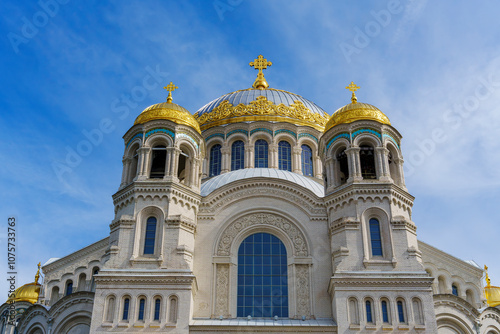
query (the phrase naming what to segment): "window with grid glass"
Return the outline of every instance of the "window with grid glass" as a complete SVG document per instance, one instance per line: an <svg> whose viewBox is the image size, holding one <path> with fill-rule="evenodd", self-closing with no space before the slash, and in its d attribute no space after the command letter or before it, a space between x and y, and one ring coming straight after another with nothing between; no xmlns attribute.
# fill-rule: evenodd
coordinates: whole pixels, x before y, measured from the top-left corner
<svg viewBox="0 0 500 334"><path fill-rule="evenodd" d="M244 168L244 145L243 141L239 140L232 144L231 153L231 169L232 171L242 169Z"/></svg>
<svg viewBox="0 0 500 334"><path fill-rule="evenodd" d="M217 144L213 146L212 147L210 151L210 156L209 175L210 177L218 175L221 173L221 144Z"/></svg>
<svg viewBox="0 0 500 334"><path fill-rule="evenodd" d="M268 144L265 140L261 139L260 139L255 142L255 168L268 168Z"/></svg>
<svg viewBox="0 0 500 334"><path fill-rule="evenodd" d="M285 246L276 236L266 233L257 233L248 237L241 243L238 253L238 276L237 299L237 317L244 317L251 316L254 317L288 317L288 291L287 258Z"/></svg>
<svg viewBox="0 0 500 334"><path fill-rule="evenodd" d="M301 146L302 150L301 158L302 162L302 171L303 175L308 176L313 176L313 162L312 149L307 145L303 145Z"/></svg>

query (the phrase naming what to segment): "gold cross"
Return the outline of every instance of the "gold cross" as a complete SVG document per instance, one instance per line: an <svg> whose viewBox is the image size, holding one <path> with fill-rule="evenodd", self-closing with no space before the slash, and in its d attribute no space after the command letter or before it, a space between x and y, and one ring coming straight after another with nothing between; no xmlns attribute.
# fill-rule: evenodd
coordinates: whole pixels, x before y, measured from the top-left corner
<svg viewBox="0 0 500 334"><path fill-rule="evenodd" d="M257 77L253 85L254 88L264 89L269 87L268 83L267 82L264 77L262 70L267 68L267 67L272 65L272 62L268 61L261 55L259 55L254 61L249 63L249 65L253 67L258 70L259 70Z"/></svg>
<svg viewBox="0 0 500 334"><path fill-rule="evenodd" d="M171 82L169 82L171 83L164 87L163 88L169 92L168 95L167 99L167 103L172 103L172 96L171 92L179 88L176 86Z"/></svg>
<svg viewBox="0 0 500 334"><path fill-rule="evenodd" d="M352 92L352 96L351 99L352 103L356 103L357 101L357 97L355 95L355 91L357 91L360 87L354 84L352 80L351 82L348 86L344 87Z"/></svg>
<svg viewBox="0 0 500 334"><path fill-rule="evenodd" d="M259 73L262 73L262 69L267 69L267 66L271 66L272 64L272 62L268 61L261 55L259 55L254 61L249 63L249 65L259 70Z"/></svg>

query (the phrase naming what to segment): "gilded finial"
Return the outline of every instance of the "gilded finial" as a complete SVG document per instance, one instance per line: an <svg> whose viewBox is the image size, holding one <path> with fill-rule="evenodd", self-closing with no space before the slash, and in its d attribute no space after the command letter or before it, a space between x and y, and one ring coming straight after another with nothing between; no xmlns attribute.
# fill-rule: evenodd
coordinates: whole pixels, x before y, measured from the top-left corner
<svg viewBox="0 0 500 334"><path fill-rule="evenodd" d="M264 77L264 75L262 71L263 69L267 69L267 67L272 65L272 62L268 61L261 55L259 55L254 61L249 63L250 66L253 67L259 71L256 79L252 87L255 88L261 89L265 89L269 87L269 85Z"/></svg>
<svg viewBox="0 0 500 334"><path fill-rule="evenodd" d="M168 95L167 99L167 103L172 103L172 96L171 92L177 89L179 87L175 86L171 81L170 84L169 84L163 88L165 89L169 92Z"/></svg>
<svg viewBox="0 0 500 334"><path fill-rule="evenodd" d="M485 264L484 266L485 274L485 279L487 284L487 288L490 288L491 286L491 281L488 274L488 268Z"/></svg>
<svg viewBox="0 0 500 334"><path fill-rule="evenodd" d="M35 284L38 284L38 281L40 276L40 272L41 262L38 263L38 268L37 272L35 276Z"/></svg>
<svg viewBox="0 0 500 334"><path fill-rule="evenodd" d="M355 94L355 90L356 92L360 87L354 84L352 80L351 82L348 86L344 87L352 92L352 96L351 99L352 103L357 103L357 98Z"/></svg>

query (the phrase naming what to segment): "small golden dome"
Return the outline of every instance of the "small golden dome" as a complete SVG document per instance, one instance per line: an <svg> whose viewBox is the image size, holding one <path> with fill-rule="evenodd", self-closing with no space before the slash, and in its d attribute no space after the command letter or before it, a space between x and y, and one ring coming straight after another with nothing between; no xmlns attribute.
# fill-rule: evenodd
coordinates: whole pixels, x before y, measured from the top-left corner
<svg viewBox="0 0 500 334"><path fill-rule="evenodd" d="M201 134L201 132L199 124L190 112L186 109L174 103L169 102L165 102L150 106L143 111L135 120L134 125L138 124L142 124L152 120L162 119L171 121L177 124L181 124L189 126L195 129L199 133Z"/></svg>
<svg viewBox="0 0 500 334"><path fill-rule="evenodd" d="M330 119L327 123L325 127L325 132L338 124L342 124L349 123L360 120L371 120L379 122L383 124L391 125L387 116L383 113L376 107L372 105L364 103L357 102L353 102L341 108L334 112Z"/></svg>
<svg viewBox="0 0 500 334"><path fill-rule="evenodd" d="M16 289L14 293L9 296L7 303L15 302L19 302L23 301L32 303L33 304L37 302L40 293L41 285L37 283L28 283Z"/></svg>

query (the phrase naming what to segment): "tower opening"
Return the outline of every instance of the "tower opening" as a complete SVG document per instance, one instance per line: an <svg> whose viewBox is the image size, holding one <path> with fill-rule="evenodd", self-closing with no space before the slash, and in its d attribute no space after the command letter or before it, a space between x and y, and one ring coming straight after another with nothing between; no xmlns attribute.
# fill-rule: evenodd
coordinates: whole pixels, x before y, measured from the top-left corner
<svg viewBox="0 0 500 334"><path fill-rule="evenodd" d="M152 150L152 161L151 165L150 178L162 178L165 176L166 156L166 148L167 147L158 145L159 146L155 146Z"/></svg>
<svg viewBox="0 0 500 334"><path fill-rule="evenodd" d="M363 179L376 179L376 169L375 164L374 147L367 145L361 145L360 148L360 156L361 172Z"/></svg>
<svg viewBox="0 0 500 334"><path fill-rule="evenodd" d="M347 155L344 148L337 155L336 160L337 158L338 166L338 177L339 183L340 185L346 183L349 176L348 160Z"/></svg>

